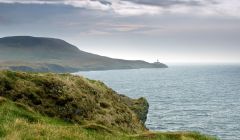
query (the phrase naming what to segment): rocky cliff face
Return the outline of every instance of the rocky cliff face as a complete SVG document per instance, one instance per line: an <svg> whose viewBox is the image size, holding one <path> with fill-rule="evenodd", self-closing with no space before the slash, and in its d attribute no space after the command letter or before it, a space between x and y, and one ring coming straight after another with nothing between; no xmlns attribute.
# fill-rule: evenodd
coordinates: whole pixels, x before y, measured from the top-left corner
<svg viewBox="0 0 240 140"><path fill-rule="evenodd" d="M7 71L2 71L0 74L0 95L17 103L27 106L40 113L47 116L59 118L70 122L82 125L93 124L98 124L112 130L116 130L131 133L139 133L147 130L144 124L145 123L149 105L145 98L134 99L118 94L103 83L99 81L90 80L82 77L69 74L36 73L15 72Z"/></svg>

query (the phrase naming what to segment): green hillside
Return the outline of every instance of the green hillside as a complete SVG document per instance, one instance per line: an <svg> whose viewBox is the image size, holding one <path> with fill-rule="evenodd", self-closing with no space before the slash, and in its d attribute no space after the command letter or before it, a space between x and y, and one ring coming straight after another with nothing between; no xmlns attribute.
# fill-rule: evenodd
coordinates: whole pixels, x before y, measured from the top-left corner
<svg viewBox="0 0 240 140"><path fill-rule="evenodd" d="M80 50L76 47L64 41L59 39L49 38L36 37L24 36L17 36L13 37L8 37L0 38L0 69L7 69L29 71L38 71L45 72L49 71L56 72L74 72L82 70L99 70L122 69L149 68L166 68L167 66L161 63L148 63L144 61L137 60L133 61L118 59L114 59L85 52Z"/></svg>
<svg viewBox="0 0 240 140"><path fill-rule="evenodd" d="M161 140L214 140L216 139L194 132L151 132L147 130L144 124L146 118L148 107L148 103L144 98L136 99L131 99L125 96L117 94L116 92L109 88L99 81L90 80L85 78L68 74L38 73L32 73L5 71L0 71L0 139L8 140L29 139L50 139L56 140L60 139L77 140L79 139L84 140Z"/></svg>

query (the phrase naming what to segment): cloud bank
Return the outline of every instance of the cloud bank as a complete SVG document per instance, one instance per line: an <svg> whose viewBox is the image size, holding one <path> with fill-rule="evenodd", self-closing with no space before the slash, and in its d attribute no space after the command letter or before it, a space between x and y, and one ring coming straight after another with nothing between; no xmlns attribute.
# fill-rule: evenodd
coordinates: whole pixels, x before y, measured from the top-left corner
<svg viewBox="0 0 240 140"><path fill-rule="evenodd" d="M129 59L136 59L141 58L150 61L155 61L156 57L162 58L166 58L166 61L181 61L190 60L197 61L202 57L204 62L219 61L240 62L240 42L239 38L240 34L240 0L0 0L0 37L6 36L25 35L61 38L78 46L83 50L106 56Z"/></svg>
<svg viewBox="0 0 240 140"><path fill-rule="evenodd" d="M107 0L0 0L1 3L12 3L31 4L62 4L71 6L79 8L83 8L95 10L108 11L112 11L120 15L127 16L131 16L147 14L151 15L154 14L159 14L160 12L160 8L156 6L140 4L134 3L129 1L113 0L105 1Z"/></svg>
<svg viewBox="0 0 240 140"><path fill-rule="evenodd" d="M1 3L10 3L33 4L60 4L67 5L79 8L83 8L95 10L106 11L111 11L119 15L126 16L152 15L161 14L189 14L205 16L225 16L240 17L240 0L0 0Z"/></svg>

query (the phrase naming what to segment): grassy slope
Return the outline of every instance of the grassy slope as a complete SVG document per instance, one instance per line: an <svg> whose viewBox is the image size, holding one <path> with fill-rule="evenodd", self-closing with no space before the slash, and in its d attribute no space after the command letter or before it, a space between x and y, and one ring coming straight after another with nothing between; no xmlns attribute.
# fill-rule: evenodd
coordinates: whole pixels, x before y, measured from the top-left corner
<svg viewBox="0 0 240 140"><path fill-rule="evenodd" d="M66 139L97 140L140 140L144 139L159 140L213 140L215 139L200 134L195 132L178 132L172 133L154 132L156 133L150 132L146 132L142 134L131 135L127 135L114 131L109 131L102 126L94 125L79 125L63 121L59 119L47 117L35 112L28 107L20 104L17 104L2 97L0 97L0 139L8 140L27 139L49 139L53 140Z"/></svg>
<svg viewBox="0 0 240 140"><path fill-rule="evenodd" d="M195 133L186 132L166 133L155 133L147 131L141 121L145 121L144 115L148 106L147 102L142 98L135 100L117 94L106 86L101 82L87 79L81 77L68 74L32 73L1 71L0 74L0 139L70 139L88 139L86 140L103 139L110 140L115 139L119 140L132 139L146 139L177 140L212 140L212 138Z"/></svg>
<svg viewBox="0 0 240 140"><path fill-rule="evenodd" d="M74 76L70 74L39 73L14 72L10 71L2 71L0 74L0 95L16 102L29 106L40 113L47 116L59 118L71 122L79 124L87 124L92 123L101 124L109 128L130 133L142 132L146 130L140 119L143 118L133 112L141 112L141 108L130 108L123 100L134 105L143 106L144 100L141 98L138 100L129 99L128 101L101 82L87 79L79 76Z"/></svg>

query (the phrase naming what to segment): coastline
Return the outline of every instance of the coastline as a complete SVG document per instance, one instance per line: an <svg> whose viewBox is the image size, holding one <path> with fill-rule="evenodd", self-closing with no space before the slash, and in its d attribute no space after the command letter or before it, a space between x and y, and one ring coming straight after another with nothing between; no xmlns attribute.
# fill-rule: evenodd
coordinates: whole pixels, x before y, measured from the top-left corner
<svg viewBox="0 0 240 140"><path fill-rule="evenodd" d="M90 140L99 137L102 139L117 139L121 140L130 139L152 139L152 140L164 138L167 140L170 139L178 140L185 139L214 140L216 139L196 132L152 132L146 129L144 123L146 119L148 104L146 100L142 98L135 100L118 94L114 91L105 86L102 82L91 80L78 76L74 76L69 74L37 73L2 71L1 74L1 96L5 96L0 98L0 114L3 126L0 130L0 136L4 138L8 137L14 140L14 136L33 138L33 137L42 138L58 139L62 136L71 139L88 139ZM85 96L87 103L83 99L81 104L86 104L78 112L83 109L87 109L85 113L79 114L75 111L82 107L80 106L74 109L74 106L78 106L79 104L73 105L74 100L78 100ZM53 110L55 107L66 110L64 112ZM81 95L73 94L73 90ZM68 90L72 91L70 97L68 91ZM52 133L59 133L59 135L52 135ZM115 110L115 114L109 113ZM108 121L104 121L104 115ZM90 103L92 99L96 100ZM119 102L110 102L114 100ZM107 114L111 114L110 118ZM91 110L95 108L97 110ZM34 135L29 134L34 133Z"/></svg>

